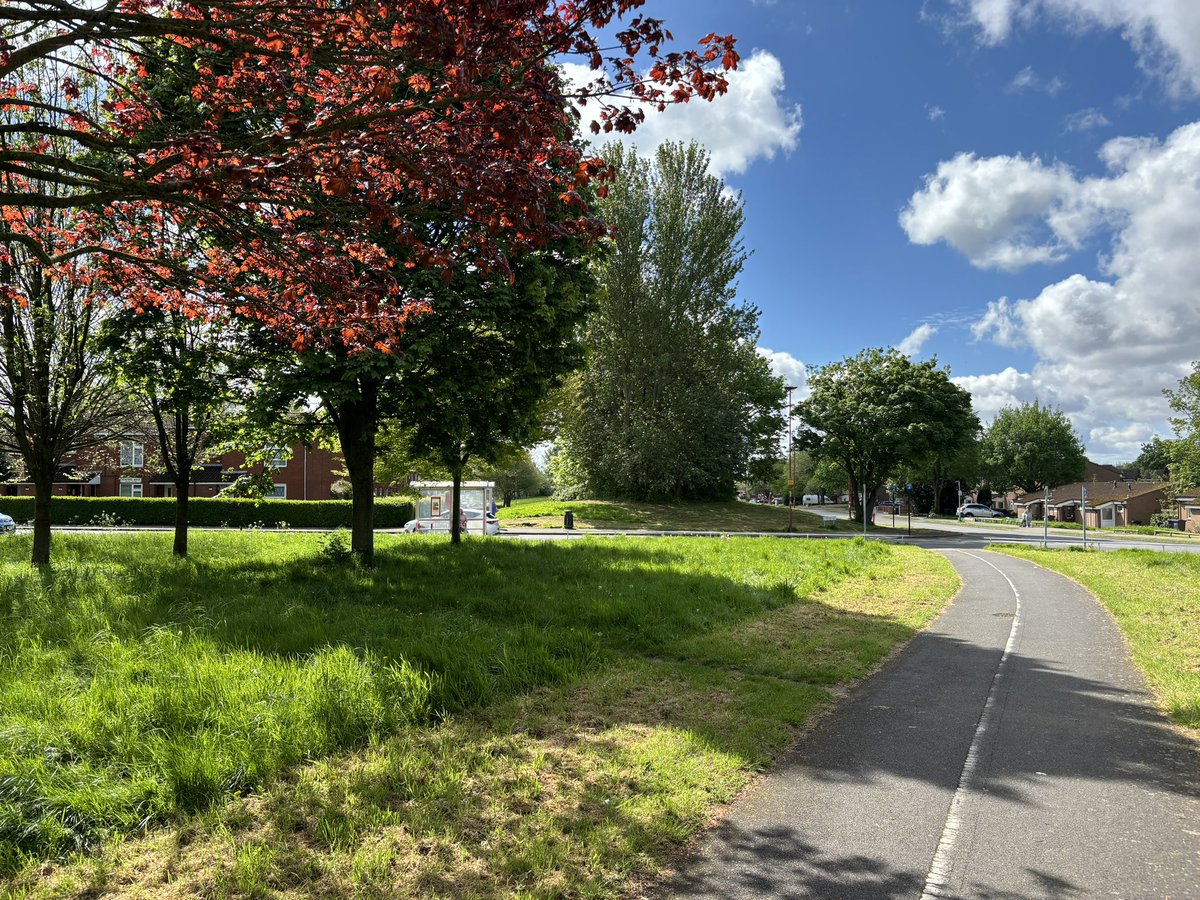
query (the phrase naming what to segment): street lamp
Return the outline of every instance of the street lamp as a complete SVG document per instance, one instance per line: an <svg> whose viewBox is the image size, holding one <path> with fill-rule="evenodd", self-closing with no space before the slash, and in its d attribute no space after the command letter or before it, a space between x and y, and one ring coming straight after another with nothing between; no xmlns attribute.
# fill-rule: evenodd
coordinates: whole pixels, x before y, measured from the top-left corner
<svg viewBox="0 0 1200 900"><path fill-rule="evenodd" d="M788 480L788 532L791 533L794 529L793 525L795 482L795 468L792 447L793 430L792 425L793 392L797 386L786 385L788 396L787 433L787 454L788 462L787 466Z"/></svg>

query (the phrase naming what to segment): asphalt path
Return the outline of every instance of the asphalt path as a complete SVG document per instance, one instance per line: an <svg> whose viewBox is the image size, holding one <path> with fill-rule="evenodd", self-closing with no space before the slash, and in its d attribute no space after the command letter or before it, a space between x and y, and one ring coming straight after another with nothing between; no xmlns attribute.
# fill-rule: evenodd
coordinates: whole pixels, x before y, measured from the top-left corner
<svg viewBox="0 0 1200 900"><path fill-rule="evenodd" d="M1083 898L1200 898L1200 766L1196 745L1171 726L1155 705L1111 618L1089 594L1070 580L1021 560L973 549L944 551L964 580L963 590L949 609L876 676L850 694L785 761L733 807L725 820L654 896L680 898Z"/></svg>

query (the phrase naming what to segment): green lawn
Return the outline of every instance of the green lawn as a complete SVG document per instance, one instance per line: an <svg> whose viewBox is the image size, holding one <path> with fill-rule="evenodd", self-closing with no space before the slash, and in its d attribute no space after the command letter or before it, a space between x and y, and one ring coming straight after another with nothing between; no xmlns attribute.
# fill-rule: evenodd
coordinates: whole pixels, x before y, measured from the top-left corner
<svg viewBox="0 0 1200 900"><path fill-rule="evenodd" d="M1062 550L1040 550L1011 546L999 546L994 549L1029 560L1075 579L1097 596L1112 613L1128 639L1135 662L1143 670L1163 706L1172 719L1200 738L1200 556L1140 550L1123 550L1112 552L1086 552Z"/></svg>
<svg viewBox="0 0 1200 900"><path fill-rule="evenodd" d="M169 535L56 536L54 573L43 577L25 565L28 537L0 544L0 894L58 896L110 890L154 896L615 896L631 877L648 875L793 739L810 715L830 702L828 688L860 677L940 610L958 584L946 561L917 549L862 542L633 538L548 544L470 539L457 548L436 537L380 538L379 567L369 572L324 562L317 535L198 533L190 562L169 559Z"/></svg>
<svg viewBox="0 0 1200 900"><path fill-rule="evenodd" d="M573 510L576 529L640 529L662 531L785 532L788 525L788 511L786 507L735 501L717 502L644 503L628 501L555 501L542 498L516 500L511 507L499 509L498 515L502 527L531 527L562 528L564 511ZM801 532L844 531L854 533L855 525L844 519L826 527L818 515L796 507L793 518L794 530Z"/></svg>

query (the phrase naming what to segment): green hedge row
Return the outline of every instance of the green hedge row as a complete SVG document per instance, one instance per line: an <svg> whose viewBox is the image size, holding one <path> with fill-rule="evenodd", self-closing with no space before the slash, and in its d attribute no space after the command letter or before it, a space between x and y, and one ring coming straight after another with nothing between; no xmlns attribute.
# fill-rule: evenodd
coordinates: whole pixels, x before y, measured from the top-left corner
<svg viewBox="0 0 1200 900"><path fill-rule="evenodd" d="M256 527L334 528L351 525L351 502L342 500L318 501L192 498L189 503L189 519L191 525L235 528ZM84 525L95 524L149 526L174 526L175 502L173 498L83 497L54 497L51 506L53 524L62 525ZM413 504L408 500L377 499L375 505L375 524L377 528L398 528L414 517ZM33 497L0 497L0 512L8 514L21 523L33 521Z"/></svg>

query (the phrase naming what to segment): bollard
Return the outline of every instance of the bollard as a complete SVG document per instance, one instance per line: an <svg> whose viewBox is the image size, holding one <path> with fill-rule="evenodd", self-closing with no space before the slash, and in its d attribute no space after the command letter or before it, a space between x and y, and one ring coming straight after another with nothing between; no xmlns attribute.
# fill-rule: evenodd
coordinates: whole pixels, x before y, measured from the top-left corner
<svg viewBox="0 0 1200 900"><path fill-rule="evenodd" d="M564 517L563 526L565 530L573 530L574 526L573 519L573 511L568 509L564 513Z"/></svg>

